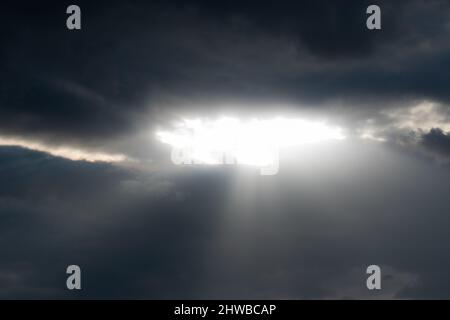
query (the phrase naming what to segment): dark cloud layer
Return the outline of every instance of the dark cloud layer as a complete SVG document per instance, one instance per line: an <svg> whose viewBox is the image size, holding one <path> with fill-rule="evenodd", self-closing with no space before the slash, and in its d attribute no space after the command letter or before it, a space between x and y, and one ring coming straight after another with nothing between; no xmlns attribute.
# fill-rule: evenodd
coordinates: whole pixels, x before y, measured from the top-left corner
<svg viewBox="0 0 450 320"><path fill-rule="evenodd" d="M123 153L137 162L127 165L73 161L17 147L0 146L0 298L403 298L448 298L450 294L448 247L449 167L435 164L402 146L428 151L447 159L450 155L450 139L444 127L448 122L450 48L448 44L450 8L446 1L377 1L382 9L382 30L371 32L365 28L367 1L344 1L327 1L77 1L82 9L82 31L70 32L65 29L66 7L73 2L62 1L4 2L0 11L0 137L35 139L41 143ZM155 128L183 114L217 114L223 109L245 113L274 112L316 112L339 122L355 133L369 123L375 134L391 143L381 144L351 140L343 146L301 151L293 161L284 163L278 176L266 179L245 170L168 167L169 152L156 144L151 135ZM384 269L384 291L373 294L365 290L366 265L379 263ZM83 271L83 290L78 293L65 290L66 266L79 263ZM440 106L423 110L431 115L424 119L411 108L426 101ZM427 131L420 126L436 120L437 125Z"/></svg>
<svg viewBox="0 0 450 320"><path fill-rule="evenodd" d="M0 178L8 183L2 185L0 202L2 253L0 275L2 298L322 298L371 298L448 297L449 283L445 273L450 262L447 258L449 221L444 213L449 204L447 194L449 173L393 150L386 150L381 146L360 145L355 153L350 146L342 154L333 149L321 152L330 160L310 168L308 156L296 164L296 173L285 172L271 180L248 174L246 178L221 169L203 170L178 174L162 173L147 175L110 166L68 161L16 148L1 148ZM382 265L386 279L382 293L372 294L365 290L365 266L375 262ZM65 267L73 263L79 264L83 271L83 291L76 293L65 290ZM376 167L370 162L377 157Z"/></svg>
<svg viewBox="0 0 450 320"><path fill-rule="evenodd" d="M423 145L431 150L448 157L450 157L450 136L444 132L440 129L433 129L428 133L422 136L422 141Z"/></svg>
<svg viewBox="0 0 450 320"><path fill-rule="evenodd" d="M446 21L449 15L449 6L442 2L380 2L383 14L383 31L370 33L365 27L365 10L369 1L350 1L343 5L333 1L241 2L145 2L141 1L80 3L83 10L83 31L71 33L64 29L66 3L41 2L28 4L8 4L2 15L2 59L0 65L3 81L0 97L2 129L4 133L40 136L44 139L87 141L99 145L115 138L133 135L141 128L166 119L173 109L183 112L186 105L209 111L223 101L233 101L240 105L250 102L262 109L261 104L286 103L320 110L320 106L337 104L352 108L373 110L380 106L395 104L397 100L423 99L448 101L448 57Z"/></svg>

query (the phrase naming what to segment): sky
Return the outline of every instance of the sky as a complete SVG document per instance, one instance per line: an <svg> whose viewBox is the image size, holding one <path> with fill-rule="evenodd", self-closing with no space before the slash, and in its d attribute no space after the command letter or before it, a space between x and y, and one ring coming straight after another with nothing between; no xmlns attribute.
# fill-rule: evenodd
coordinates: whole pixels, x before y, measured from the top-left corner
<svg viewBox="0 0 450 320"><path fill-rule="evenodd" d="M0 299L413 299L450 298L450 88L450 4L446 1L247 1L75 1L81 10L82 30L66 29L66 9L73 1L4 1L0 13ZM261 175L257 167L243 165L175 165L171 160L171 146L158 139L157 132L173 132L186 120L198 119L206 126L226 116L248 125L254 119L305 119L338 128L345 138L282 148L276 175ZM381 266L382 290L369 291L366 286L366 267L373 264ZM82 269L82 291L66 289L66 267L75 264ZM366 29L366 8L373 3L381 8L382 30ZM294 129L288 139L298 141L301 135Z"/></svg>

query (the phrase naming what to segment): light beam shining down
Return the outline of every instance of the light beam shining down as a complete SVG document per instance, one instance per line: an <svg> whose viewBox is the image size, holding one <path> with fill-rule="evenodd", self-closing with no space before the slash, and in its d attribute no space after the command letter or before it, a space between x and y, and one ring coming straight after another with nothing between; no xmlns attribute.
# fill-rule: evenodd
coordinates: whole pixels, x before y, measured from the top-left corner
<svg viewBox="0 0 450 320"><path fill-rule="evenodd" d="M223 164L241 164L255 166L261 168L261 175L272 175L278 173L278 152L280 148L292 147L324 141L346 139L340 128L331 127L322 122L314 122L301 119L295 119L277 118L269 120L259 120L255 119L244 121L234 118L223 117L217 120L186 119L177 124L172 131L160 131L156 133L158 139L162 142L172 146L172 161L176 164L208 164L212 165Z"/></svg>

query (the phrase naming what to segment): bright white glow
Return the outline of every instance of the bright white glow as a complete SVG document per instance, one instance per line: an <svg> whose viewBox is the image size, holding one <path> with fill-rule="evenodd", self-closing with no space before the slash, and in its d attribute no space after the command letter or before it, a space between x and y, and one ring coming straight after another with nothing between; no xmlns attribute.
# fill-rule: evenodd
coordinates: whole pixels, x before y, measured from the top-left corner
<svg viewBox="0 0 450 320"><path fill-rule="evenodd" d="M341 140L345 138L340 128L331 127L321 122L313 122L302 119L294 119L278 118L267 120L254 119L247 121L242 121L238 119L225 117L217 120L186 119L179 123L173 131L160 131L156 133L158 139L162 142L170 145L174 148L189 150L191 158L195 161L206 164L217 164L224 163L224 156L240 164L252 165L260 167L266 166L274 161L274 155L279 149L330 140Z"/></svg>
<svg viewBox="0 0 450 320"><path fill-rule="evenodd" d="M67 146L49 146L44 144L44 143L32 141L20 138L16 138L0 137L0 146L17 146L29 149L48 153L54 156L61 157L71 160L76 161L101 162L120 162L126 160L126 156L119 154L111 154L99 152L94 152L82 150L75 148Z"/></svg>

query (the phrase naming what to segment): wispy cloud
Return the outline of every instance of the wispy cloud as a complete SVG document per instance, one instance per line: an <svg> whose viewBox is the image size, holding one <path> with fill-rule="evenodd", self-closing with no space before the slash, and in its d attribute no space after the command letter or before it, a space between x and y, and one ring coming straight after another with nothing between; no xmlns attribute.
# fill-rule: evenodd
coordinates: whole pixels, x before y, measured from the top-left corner
<svg viewBox="0 0 450 320"><path fill-rule="evenodd" d="M66 145L51 146L41 142L29 140L17 137L12 138L10 137L0 137L0 146L17 146L28 149L48 153L54 156L60 157L71 160L76 161L99 162L121 162L127 159L126 155L85 150Z"/></svg>

